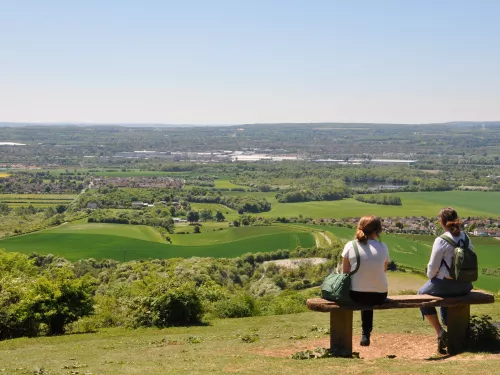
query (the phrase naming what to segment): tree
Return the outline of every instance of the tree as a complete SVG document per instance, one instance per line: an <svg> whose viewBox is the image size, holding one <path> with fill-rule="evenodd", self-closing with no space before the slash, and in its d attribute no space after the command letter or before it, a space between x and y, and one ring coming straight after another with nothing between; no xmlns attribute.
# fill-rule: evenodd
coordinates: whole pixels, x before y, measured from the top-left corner
<svg viewBox="0 0 500 375"><path fill-rule="evenodd" d="M238 220L234 220L233 222L233 226L236 227L240 227L240 222Z"/></svg>
<svg viewBox="0 0 500 375"><path fill-rule="evenodd" d="M194 227L194 233L200 233L201 231L199 226L198 225Z"/></svg>
<svg viewBox="0 0 500 375"><path fill-rule="evenodd" d="M95 289L94 280L89 275L81 278L74 278L73 272L68 269L63 268L55 271L56 275L54 280L44 277L39 278L36 282L28 298L31 305L28 312L35 317L39 317L40 321L46 324L51 335L57 335L65 333L65 325L76 321L82 317L90 315L94 311L93 300L93 294Z"/></svg>
<svg viewBox="0 0 500 375"><path fill-rule="evenodd" d="M199 220L199 215L198 211L197 211L191 210L193 211L189 211L187 215L187 220L191 223L198 222Z"/></svg>
<svg viewBox="0 0 500 375"><path fill-rule="evenodd" d="M214 219L212 211L207 209L203 209L202 211L201 209L199 216L202 221L210 221Z"/></svg>
<svg viewBox="0 0 500 375"><path fill-rule="evenodd" d="M0 214L4 215L9 213L10 211L10 210L7 204L3 203L0 203Z"/></svg>
<svg viewBox="0 0 500 375"><path fill-rule="evenodd" d="M215 215L215 218L217 222L223 222L225 219L224 215L219 211L217 211Z"/></svg>

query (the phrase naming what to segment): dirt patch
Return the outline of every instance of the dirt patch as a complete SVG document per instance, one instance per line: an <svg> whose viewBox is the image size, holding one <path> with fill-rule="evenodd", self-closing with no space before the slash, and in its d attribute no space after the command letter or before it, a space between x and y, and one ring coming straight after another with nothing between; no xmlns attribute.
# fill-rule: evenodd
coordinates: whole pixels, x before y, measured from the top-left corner
<svg viewBox="0 0 500 375"><path fill-rule="evenodd" d="M305 264L316 265L328 262L326 258L300 258L298 259L287 259L268 261L264 262L264 267L268 264L275 263L278 267L285 268L295 269L300 267L300 265Z"/></svg>
<svg viewBox="0 0 500 375"><path fill-rule="evenodd" d="M436 337L429 335L403 334L374 334L371 339L371 345L368 347L361 347L356 336L353 341L353 352L359 352L362 359L371 359L384 358L388 356L395 356L400 359L424 360L437 357L437 346ZM329 347L329 336L322 339L310 340L304 340L292 342L285 347L269 349L260 348L256 353L271 357L289 357L298 351L311 350L321 347ZM442 357L446 360L480 360L496 358L500 356L487 354L485 355L472 355L448 357Z"/></svg>
<svg viewBox="0 0 500 375"><path fill-rule="evenodd" d="M441 170L422 170L422 172L425 172L431 174L437 174L441 173Z"/></svg>

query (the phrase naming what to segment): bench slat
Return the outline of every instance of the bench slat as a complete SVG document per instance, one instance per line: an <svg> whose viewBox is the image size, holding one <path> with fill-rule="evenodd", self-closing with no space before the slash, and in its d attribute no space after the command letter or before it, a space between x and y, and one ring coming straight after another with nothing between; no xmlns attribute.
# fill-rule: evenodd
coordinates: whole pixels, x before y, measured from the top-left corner
<svg viewBox="0 0 500 375"><path fill-rule="evenodd" d="M444 306L448 307L477 304L489 304L495 302L494 295L480 291L472 291L465 296L455 297L439 297L427 295L407 295L389 296L383 304L369 307L357 305L351 306L340 306L334 302L319 298L307 299L307 306L310 310L322 312L330 312L337 309L353 310L354 311L368 309L379 310L386 309L409 308L432 307Z"/></svg>

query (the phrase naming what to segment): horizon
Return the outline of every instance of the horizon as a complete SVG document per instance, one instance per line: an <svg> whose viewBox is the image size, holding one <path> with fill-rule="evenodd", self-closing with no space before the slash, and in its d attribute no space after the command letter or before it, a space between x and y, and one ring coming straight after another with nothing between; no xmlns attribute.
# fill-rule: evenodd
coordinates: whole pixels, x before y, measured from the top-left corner
<svg viewBox="0 0 500 375"><path fill-rule="evenodd" d="M358 0L350 1L258 0L248 3L218 0L209 3L199 0L188 0L184 2L149 0L141 2L130 0L101 2L69 3L51 0L42 3L30 0L0 2L0 80L3 89L0 93L0 117L4 122L23 123L177 124L181 126L224 126L250 124L302 123L332 123L426 124L453 122L492 122L500 120L500 50L489 41L500 39L500 25L495 18L500 12L500 3L495 1L476 3L459 0L430 1Z"/></svg>
<svg viewBox="0 0 500 375"><path fill-rule="evenodd" d="M419 126L442 125L478 125L500 126L500 120L496 121L461 121L456 121L435 122L423 123L394 123L372 122L340 122L330 121L308 122L286 122L264 123L246 123L224 124L206 124L198 123L188 124L190 123L181 124L138 122L127 123L125 122L112 122L108 123L96 122L20 122L0 121L0 126L6 127L11 126L74 126L117 126L130 127L139 126L144 127L148 126L155 127L232 127L241 126L264 125L274 126L287 125L341 125L343 126L350 125L397 126L395 125L408 126Z"/></svg>

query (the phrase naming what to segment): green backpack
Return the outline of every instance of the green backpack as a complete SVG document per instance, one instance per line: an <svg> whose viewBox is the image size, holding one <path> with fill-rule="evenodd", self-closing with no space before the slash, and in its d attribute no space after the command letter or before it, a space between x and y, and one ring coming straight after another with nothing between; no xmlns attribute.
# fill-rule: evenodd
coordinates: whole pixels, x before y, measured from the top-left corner
<svg viewBox="0 0 500 375"><path fill-rule="evenodd" d="M443 259L442 262L448 270L450 275L454 280L466 282L472 282L478 280L478 265L476 253L469 247L470 243L469 237L465 233L465 240L459 240L458 244L445 234L439 236L454 247L454 252L451 267Z"/></svg>
<svg viewBox="0 0 500 375"><path fill-rule="evenodd" d="M355 269L349 273L346 274L342 273L332 273L326 277L322 285L322 296L324 299L338 303L340 305L345 305L354 304L350 297L351 283L351 278L358 270L360 266L360 257L356 241L352 241L356 257L357 264Z"/></svg>

